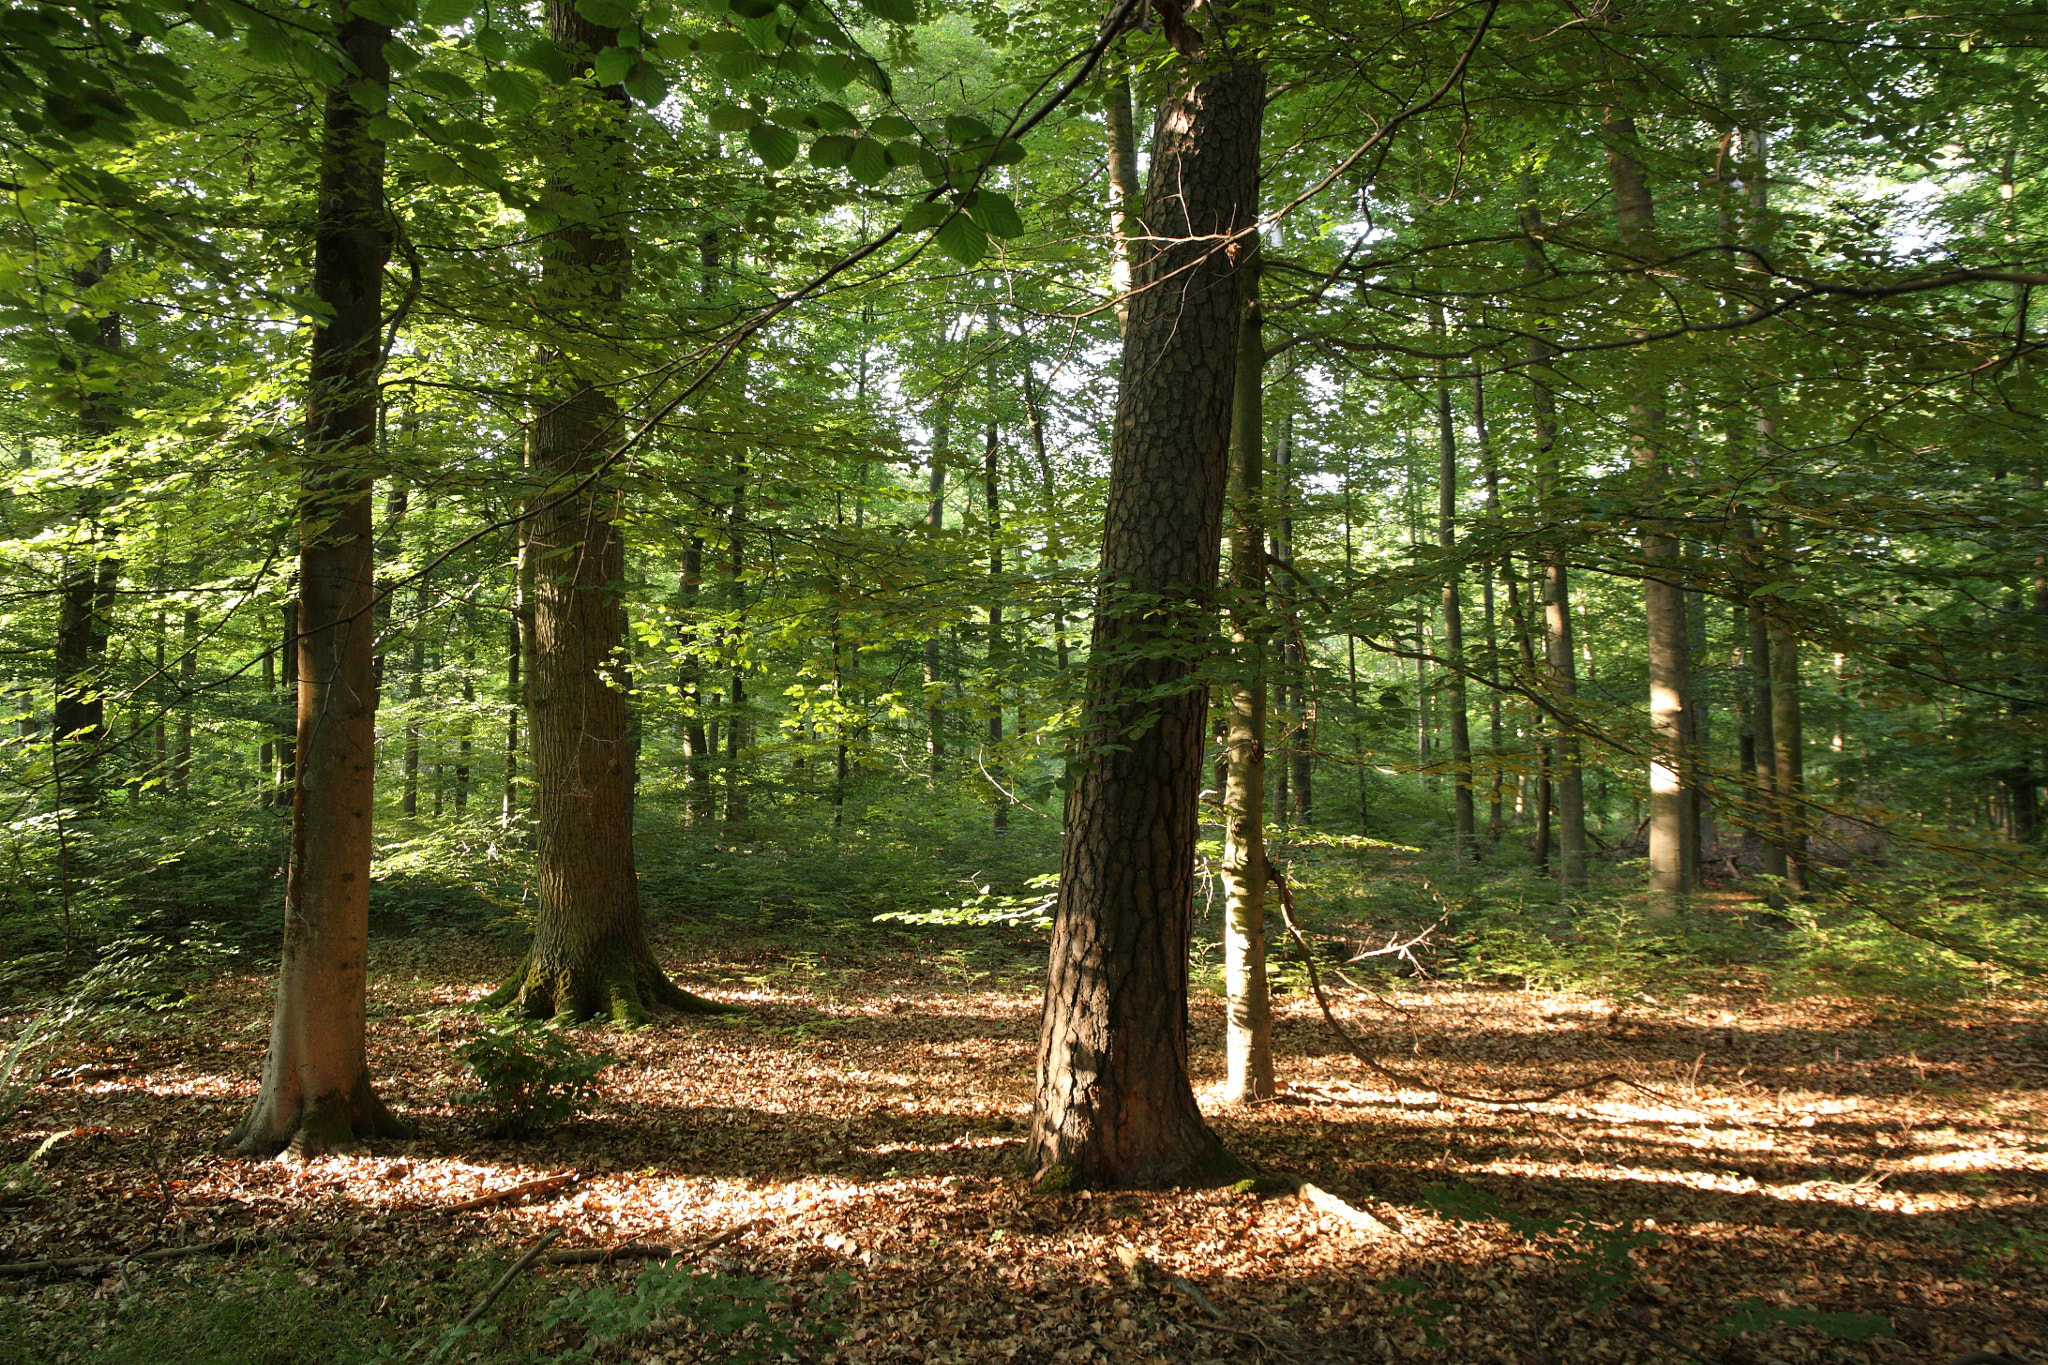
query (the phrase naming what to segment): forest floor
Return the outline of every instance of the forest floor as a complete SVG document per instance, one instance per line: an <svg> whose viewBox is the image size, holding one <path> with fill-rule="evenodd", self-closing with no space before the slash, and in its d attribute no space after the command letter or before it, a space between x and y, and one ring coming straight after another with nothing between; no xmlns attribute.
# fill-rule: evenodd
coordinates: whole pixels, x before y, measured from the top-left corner
<svg viewBox="0 0 2048 1365"><path fill-rule="evenodd" d="M48 1187L0 1207L0 1262L87 1255L106 1264L0 1282L0 1337L36 1361L111 1359L121 1305L232 1274L232 1256L122 1266L121 1254L246 1234L316 1316L329 1304L404 1341L556 1227L559 1247L721 1241L695 1264L829 1298L838 1338L813 1347L817 1360L881 1363L1403 1359L1541 1365L1586 1361L1948 1361L1973 1350L2048 1361L2048 1025L2035 1005L1962 1006L1931 1016L1837 999L1773 1000L1736 979L1717 992L1655 1002L1409 982L1379 998L1348 993L1340 1011L1369 1048L1462 1091L1537 1090L1612 1071L1628 1079L1531 1107L1498 1106L1389 1089L1331 1037L1310 998L1281 996L1276 1031L1283 1094L1267 1105L1203 1104L1228 1146L1254 1168L1311 1179L1390 1225L1366 1234L1290 1195L1214 1189L1040 1196L1017 1169L1029 1112L1041 957L677 939L662 946L676 979L747 1010L582 1039L621 1058L594 1113L521 1142L482 1140L447 1098L465 1084L450 1048L479 1027L464 1009L512 969L511 953L450 938L379 943L372 958L371 1066L384 1095L420 1132L349 1156L259 1162L227 1156L221 1142L250 1102L264 1051L269 979L254 972L217 976L176 1009L64 1061L0 1138L0 1158L17 1162L51 1134L72 1129L44 1158ZM600 1280L627 1281L639 1265L536 1268L496 1311ZM1193 1008L1197 1090L1221 1079L1221 1004L1205 996ZM615 1357L653 1362L725 1358L690 1338L643 1340ZM581 1181L527 1199L450 1212L451 1204L568 1172ZM135 1359L202 1359L161 1340ZM299 1360L249 1347L234 1360Z"/></svg>

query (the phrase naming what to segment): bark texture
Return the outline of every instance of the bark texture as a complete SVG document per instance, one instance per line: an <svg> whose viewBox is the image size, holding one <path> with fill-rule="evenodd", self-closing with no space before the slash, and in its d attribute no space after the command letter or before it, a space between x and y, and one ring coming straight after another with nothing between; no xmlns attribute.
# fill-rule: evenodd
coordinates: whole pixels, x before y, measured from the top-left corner
<svg viewBox="0 0 2048 1365"><path fill-rule="evenodd" d="M644 1022L654 1010L701 1011L726 1008L674 986L655 962L642 919L633 842L633 779L624 611L618 590L625 560L615 496L601 473L607 449L620 433L618 406L599 382L603 352L578 345L542 358L554 390L529 429L530 464L544 483L527 529L534 572L531 659L526 681L532 773L536 789L537 899L533 942L517 973L489 1000L529 1016ZM600 214L558 228L545 246L541 308L561 321L602 315L624 295L629 253L617 221ZM565 118L555 188L619 210L616 174L624 168L623 91L604 88ZM548 37L582 68L617 35L580 17L571 0L548 0Z"/></svg>
<svg viewBox="0 0 2048 1365"><path fill-rule="evenodd" d="M380 364L381 282L389 247L388 215L383 198L383 145L367 135L368 112L341 86L325 102L313 292L334 311L313 333L310 358L306 465L299 504L300 533L296 756L282 956L265 1074L254 1107L234 1136L239 1151L264 1156L285 1148L310 1156L367 1137L404 1133L370 1086L365 1049L366 963L375 745L372 499ZM349 16L334 36L360 79L382 84L389 79L383 53L390 29Z"/></svg>
<svg viewBox="0 0 2048 1365"><path fill-rule="evenodd" d="M1234 60L1184 80L1157 112L1143 218L1148 247L1137 265L1123 356L1087 691L1067 806L1060 892L1043 1018L1030 1156L1047 1185L1158 1186L1225 1171L1232 1165L1196 1108L1187 1070L1187 951L1207 696L1192 675L1212 633L1243 279L1257 210L1257 172L1264 80L1256 65Z"/></svg>
<svg viewBox="0 0 2048 1365"><path fill-rule="evenodd" d="M1276 1093L1272 1048L1272 1017L1268 990L1265 891L1268 875L1263 838L1265 766L1267 628L1264 595L1263 417L1262 396L1264 357L1262 321L1257 296L1247 298L1241 320L1231 422L1229 598L1234 659L1227 688L1228 714L1225 741L1223 880L1227 1075L1223 1097L1236 1103L1269 1099Z"/></svg>

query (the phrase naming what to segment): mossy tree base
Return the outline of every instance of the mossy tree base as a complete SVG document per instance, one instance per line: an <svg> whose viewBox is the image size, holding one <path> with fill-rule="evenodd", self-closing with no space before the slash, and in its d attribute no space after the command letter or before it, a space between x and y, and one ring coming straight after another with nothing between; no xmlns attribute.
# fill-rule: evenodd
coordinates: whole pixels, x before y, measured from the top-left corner
<svg viewBox="0 0 2048 1365"><path fill-rule="evenodd" d="M237 1155L267 1157L283 1154L303 1158L347 1151L372 1138L411 1138L411 1129L391 1113L372 1087L367 1074L361 1074L353 1088L307 1099L302 1095L288 1098L277 1091L282 1087L267 1086L232 1139Z"/></svg>
<svg viewBox="0 0 2048 1365"><path fill-rule="evenodd" d="M641 1026L664 1014L721 1014L741 1012L739 1007L700 996L673 984L647 950L625 949L583 952L573 961L565 961L531 950L508 980L480 1004L487 1009L506 1009L523 1017L581 1022L602 1021L621 1026Z"/></svg>

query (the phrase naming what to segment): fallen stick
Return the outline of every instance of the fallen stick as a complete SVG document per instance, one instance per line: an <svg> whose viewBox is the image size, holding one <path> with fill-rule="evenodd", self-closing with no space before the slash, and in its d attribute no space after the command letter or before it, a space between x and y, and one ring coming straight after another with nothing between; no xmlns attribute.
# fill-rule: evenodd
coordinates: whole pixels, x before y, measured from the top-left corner
<svg viewBox="0 0 2048 1365"><path fill-rule="evenodd" d="M1297 1197L1314 1207L1317 1211L1337 1219L1362 1232L1372 1235L1394 1235L1396 1229L1369 1213L1350 1204L1341 1198L1307 1181L1290 1177Z"/></svg>
<svg viewBox="0 0 2048 1365"><path fill-rule="evenodd" d="M1211 1319L1217 1322L1227 1322L1227 1315L1201 1290L1191 1282L1180 1276L1162 1272L1165 1281L1169 1286L1192 1302Z"/></svg>
<svg viewBox="0 0 2048 1365"><path fill-rule="evenodd" d="M448 1213L462 1212L490 1206L535 1194L552 1192L580 1182L584 1177L579 1171L530 1181L502 1190L488 1193L454 1204L440 1207L436 1211Z"/></svg>
<svg viewBox="0 0 2048 1365"><path fill-rule="evenodd" d="M261 1238L231 1237L208 1243L158 1249L129 1255L116 1253L62 1258L53 1258L21 1263L0 1264L0 1276L24 1275L82 1268L88 1266L161 1262L200 1254L230 1252L239 1248L260 1245Z"/></svg>
<svg viewBox="0 0 2048 1365"><path fill-rule="evenodd" d="M541 1257L551 1243L561 1235L563 1229L555 1227L544 1232L534 1245L493 1284L458 1322L458 1327L466 1327L476 1322L520 1274Z"/></svg>

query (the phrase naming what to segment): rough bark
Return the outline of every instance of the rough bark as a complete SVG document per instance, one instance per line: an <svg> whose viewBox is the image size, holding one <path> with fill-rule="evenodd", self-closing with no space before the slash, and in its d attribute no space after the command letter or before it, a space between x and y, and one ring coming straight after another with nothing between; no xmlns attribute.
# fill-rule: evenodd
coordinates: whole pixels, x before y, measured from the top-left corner
<svg viewBox="0 0 2048 1365"><path fill-rule="evenodd" d="M1230 430L1229 601L1234 659L1227 691L1228 715L1225 739L1223 879L1227 1075L1223 1096L1234 1103L1270 1099L1276 1092L1272 1047L1272 1021L1266 967L1265 890L1268 877L1263 838L1267 635L1264 586L1263 327L1256 293L1246 299L1241 321Z"/></svg>
<svg viewBox="0 0 2048 1365"><path fill-rule="evenodd" d="M389 248L382 145L367 134L368 113L346 87L335 87L325 100L312 293L333 311L312 335L307 411L307 454L299 505L300 532L296 760L282 955L268 1055L258 1098L234 1139L244 1154L315 1154L368 1137L404 1133L371 1087L365 1049L366 964L375 748L372 508L383 272ZM388 81L384 52L391 30L351 15L341 20L334 38L361 81Z"/></svg>
<svg viewBox="0 0 2048 1365"><path fill-rule="evenodd" d="M602 474L608 445L619 434L619 409L600 382L603 357L569 347L541 359L552 388L529 428L529 456L542 487L527 526L534 572L532 646L527 682L532 771L536 787L537 893L533 940L524 963L489 1001L532 1017L605 1018L618 1023L643 1023L656 1010L695 1011L723 1008L671 984L654 959L644 928L635 866L625 616L618 589L625 559L614 494ZM566 317L605 312L624 295L629 245L607 218L595 216L557 228L544 246L541 289L546 312ZM612 202L628 153L622 130L623 90L597 90L565 121L557 149L556 189ZM548 0L548 37L581 69L617 35L580 17L571 0Z"/></svg>
<svg viewBox="0 0 2048 1365"><path fill-rule="evenodd" d="M1264 81L1256 65L1227 57L1218 67L1182 80L1157 113L1143 217L1150 244L1138 264L1124 344L1088 682L1067 806L1060 889L1043 1019L1029 1153L1045 1184L1158 1186L1227 1170L1232 1164L1196 1108L1187 1070L1187 957L1207 696L1194 671L1212 630L1244 266L1257 213L1257 170Z"/></svg>

